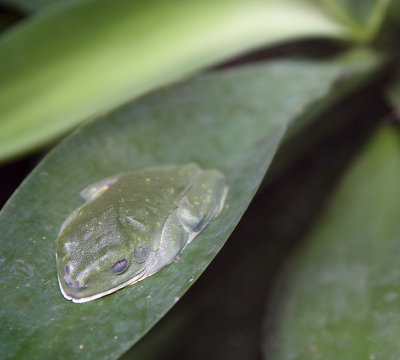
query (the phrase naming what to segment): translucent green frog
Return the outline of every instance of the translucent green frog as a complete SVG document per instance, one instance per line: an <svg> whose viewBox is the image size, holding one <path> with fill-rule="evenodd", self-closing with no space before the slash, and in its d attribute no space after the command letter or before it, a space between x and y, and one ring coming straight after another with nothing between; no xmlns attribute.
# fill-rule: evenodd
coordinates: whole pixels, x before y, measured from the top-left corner
<svg viewBox="0 0 400 360"><path fill-rule="evenodd" d="M56 241L56 257L59 286L64 297L76 303L86 302L102 297L126 286L137 282L155 273L174 260L183 250L207 225L222 210L228 189L223 175L215 170L203 170L193 163L179 166L168 166L138 171L134 171L108 178L87 187L80 193L85 203L70 214L62 225Z"/></svg>

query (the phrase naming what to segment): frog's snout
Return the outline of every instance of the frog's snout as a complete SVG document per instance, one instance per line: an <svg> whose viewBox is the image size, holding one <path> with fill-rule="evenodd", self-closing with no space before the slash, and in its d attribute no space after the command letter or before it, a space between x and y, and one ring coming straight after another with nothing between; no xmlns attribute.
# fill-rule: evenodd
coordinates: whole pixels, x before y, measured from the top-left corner
<svg viewBox="0 0 400 360"><path fill-rule="evenodd" d="M65 284L70 288L75 290L85 288L86 286L82 284L77 280L73 281L75 280L71 279L70 268L67 264L65 267L65 271L64 280Z"/></svg>

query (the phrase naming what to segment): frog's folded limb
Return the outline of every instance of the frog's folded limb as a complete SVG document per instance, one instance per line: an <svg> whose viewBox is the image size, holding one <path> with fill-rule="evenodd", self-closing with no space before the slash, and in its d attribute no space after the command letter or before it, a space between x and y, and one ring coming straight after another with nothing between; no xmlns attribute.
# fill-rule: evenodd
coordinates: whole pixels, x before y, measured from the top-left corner
<svg viewBox="0 0 400 360"><path fill-rule="evenodd" d="M113 184L117 181L120 176L111 177L90 185L84 188L80 193L81 198L86 202L94 199L106 191ZM65 220L61 226L58 235L59 236L67 225L74 219L77 217L83 206L81 206L74 210Z"/></svg>
<svg viewBox="0 0 400 360"><path fill-rule="evenodd" d="M228 189L222 174L214 170L207 170L196 176L189 190L179 203L178 207L167 218L164 224L159 248L154 256L156 260L146 271L146 276L153 274L176 259L183 250L207 225L211 220L219 214L223 206Z"/></svg>
<svg viewBox="0 0 400 360"><path fill-rule="evenodd" d="M162 268L176 259L179 254L190 240L190 235L181 224L177 216L177 211L175 210L166 219L161 235L161 240L157 251L154 256L154 261L148 268L146 272L146 276L152 275Z"/></svg>
<svg viewBox="0 0 400 360"><path fill-rule="evenodd" d="M189 190L181 200L177 209L177 215L180 222L188 233L198 233L208 224L210 220L219 214L223 206L228 189L225 182L224 177L221 173L215 170L205 170L197 177Z"/></svg>

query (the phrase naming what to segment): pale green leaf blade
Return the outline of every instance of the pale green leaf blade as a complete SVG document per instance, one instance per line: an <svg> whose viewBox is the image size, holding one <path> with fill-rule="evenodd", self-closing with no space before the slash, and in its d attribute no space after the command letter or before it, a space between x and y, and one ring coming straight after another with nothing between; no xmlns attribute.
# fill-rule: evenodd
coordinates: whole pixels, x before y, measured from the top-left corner
<svg viewBox="0 0 400 360"><path fill-rule="evenodd" d="M6 358L30 359L34 356L43 359L62 358L69 359L116 358L140 338L175 302L191 285L213 258L224 243L250 201L265 172L289 121L298 116L300 110L317 98L326 94L343 69L335 63L308 61L282 61L209 75L176 87L162 90L105 116L77 131L57 148L41 163L10 200L0 214L1 249L0 290L4 296L0 312L0 352ZM224 211L185 250L179 261L134 286L122 290L112 295L84 304L74 304L64 299L58 289L54 257L54 240L61 224L67 215L80 204L79 190L99 179L127 170L165 164L177 164L195 162L206 168L216 168L225 174L230 188Z"/></svg>
<svg viewBox="0 0 400 360"><path fill-rule="evenodd" d="M346 359L377 358L394 359L400 351L398 337L400 318L398 297L400 284L398 267L400 228L399 216L400 212L400 139L398 127L387 127L379 131L350 170L334 196L332 202L313 232L288 266L278 285L278 292L268 318L265 355L274 359Z"/></svg>
<svg viewBox="0 0 400 360"><path fill-rule="evenodd" d="M57 137L84 119L106 111L152 89L188 75L198 70L254 48L284 40L308 36L344 36L344 30L316 7L298 5L294 2L265 1L253 0L244 2L236 0L190 2L182 0L144 2L128 0L86 0L47 8L4 35L0 40L0 160L25 152Z"/></svg>

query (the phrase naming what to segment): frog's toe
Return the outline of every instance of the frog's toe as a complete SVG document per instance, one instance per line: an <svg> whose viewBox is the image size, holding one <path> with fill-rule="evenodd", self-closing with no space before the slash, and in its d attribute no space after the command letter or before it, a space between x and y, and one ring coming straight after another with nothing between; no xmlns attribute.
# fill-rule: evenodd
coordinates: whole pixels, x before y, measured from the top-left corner
<svg viewBox="0 0 400 360"><path fill-rule="evenodd" d="M191 211L186 207L179 207L177 210L177 215L181 224L182 224L186 231L190 233L192 232L196 232L200 230L204 222L204 216L198 216Z"/></svg>

